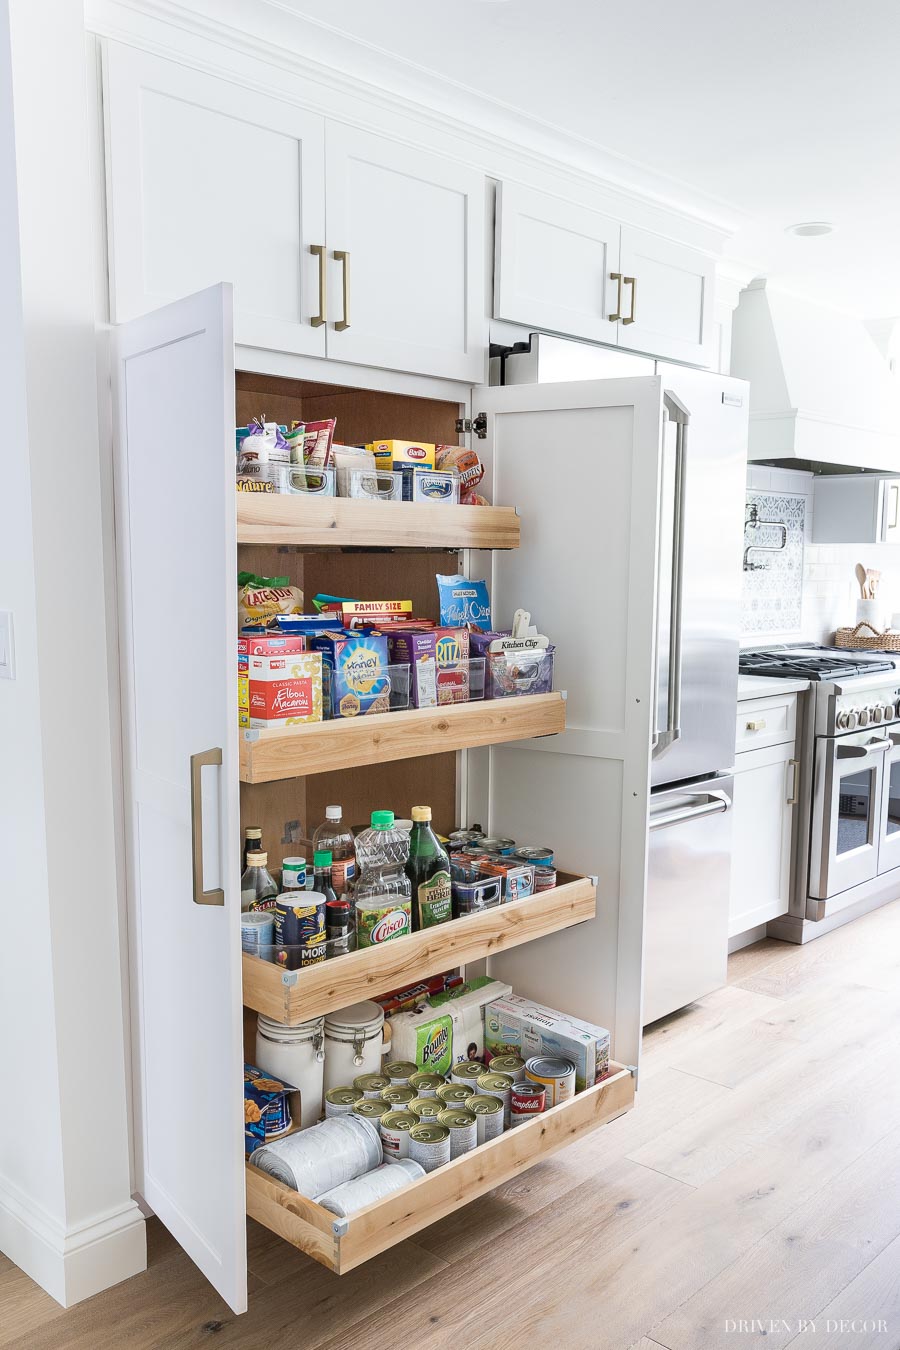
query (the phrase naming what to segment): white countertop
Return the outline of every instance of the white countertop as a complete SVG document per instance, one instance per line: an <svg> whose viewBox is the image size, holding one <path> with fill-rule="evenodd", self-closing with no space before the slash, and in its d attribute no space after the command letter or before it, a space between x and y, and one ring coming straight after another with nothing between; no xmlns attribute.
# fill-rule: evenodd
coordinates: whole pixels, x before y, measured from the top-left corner
<svg viewBox="0 0 900 1350"><path fill-rule="evenodd" d="M760 676L750 676L740 675L738 682L738 701L807 690L810 684L810 680L804 679L779 678Z"/></svg>

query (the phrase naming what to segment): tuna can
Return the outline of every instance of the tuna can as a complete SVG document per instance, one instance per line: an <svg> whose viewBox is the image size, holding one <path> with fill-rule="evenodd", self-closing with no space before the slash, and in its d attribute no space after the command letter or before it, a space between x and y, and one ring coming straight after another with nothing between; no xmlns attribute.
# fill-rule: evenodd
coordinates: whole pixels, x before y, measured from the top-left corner
<svg viewBox="0 0 900 1350"><path fill-rule="evenodd" d="M390 1087L390 1080L381 1074L370 1073L361 1075L353 1080L353 1087L359 1090L365 1099L378 1100L382 1098L383 1089Z"/></svg>
<svg viewBox="0 0 900 1350"><path fill-rule="evenodd" d="M461 851L464 857L471 859L485 859L488 855L488 851L483 847L481 842L464 845Z"/></svg>
<svg viewBox="0 0 900 1350"><path fill-rule="evenodd" d="M557 883L557 874L554 867L538 865L533 868L534 873L533 892L535 894L547 891L556 887Z"/></svg>
<svg viewBox="0 0 900 1350"><path fill-rule="evenodd" d="M510 838L498 837L485 837L480 840L480 846L484 852L495 854L501 856L512 856L516 850L516 841Z"/></svg>
<svg viewBox="0 0 900 1350"><path fill-rule="evenodd" d="M455 1082L468 1082L474 1085L479 1077L487 1072L487 1068L483 1061L477 1060L465 1060L452 1066L450 1073L451 1080Z"/></svg>
<svg viewBox="0 0 900 1350"><path fill-rule="evenodd" d="M380 1117L379 1128L381 1136L384 1162L388 1163L409 1157L409 1132L419 1124L418 1118L411 1113L402 1111L392 1111Z"/></svg>
<svg viewBox="0 0 900 1350"><path fill-rule="evenodd" d="M419 1123L409 1132L409 1158L418 1163L428 1173L449 1162L451 1153L451 1133L449 1128L436 1122L430 1122L426 1124Z"/></svg>
<svg viewBox="0 0 900 1350"><path fill-rule="evenodd" d="M502 1073L510 1076L515 1084L525 1079L525 1061L517 1055L511 1053L493 1057L490 1064L489 1073Z"/></svg>
<svg viewBox="0 0 900 1350"><path fill-rule="evenodd" d="M436 1097L419 1097L409 1103L407 1110L423 1122L436 1120L445 1108L443 1102Z"/></svg>
<svg viewBox="0 0 900 1350"><path fill-rule="evenodd" d="M271 959L271 953L261 950L275 945L275 934L274 917L271 911L254 910L241 914L241 944L242 950L267 960Z"/></svg>
<svg viewBox="0 0 900 1350"><path fill-rule="evenodd" d="M514 1081L508 1074L487 1072L477 1079L476 1090L478 1094L492 1095L502 1100L504 1111L504 1126L508 1127L509 1123L510 1101L510 1092Z"/></svg>
<svg viewBox="0 0 900 1350"><path fill-rule="evenodd" d="M394 1110L398 1112L405 1112L412 1101L416 1099L416 1090L405 1085L396 1084L386 1087L381 1094L382 1099L389 1102Z"/></svg>
<svg viewBox="0 0 900 1350"><path fill-rule="evenodd" d="M547 1088L542 1084L528 1080L515 1083L511 1091L510 1104L510 1123L511 1127L521 1124L536 1115L543 1113L546 1108Z"/></svg>
<svg viewBox="0 0 900 1350"><path fill-rule="evenodd" d="M522 863L551 868L555 865L554 850L550 848L537 846L520 846L515 852L515 858Z"/></svg>
<svg viewBox="0 0 900 1350"><path fill-rule="evenodd" d="M437 1089L436 1096L444 1105L448 1109L459 1109L467 1106L468 1100L475 1095L475 1086L469 1083L456 1083L452 1082L444 1084Z"/></svg>
<svg viewBox="0 0 900 1350"><path fill-rule="evenodd" d="M412 1061L391 1061L384 1065L383 1072L390 1081L391 1085L407 1085L412 1077L420 1072L419 1067Z"/></svg>
<svg viewBox="0 0 900 1350"><path fill-rule="evenodd" d="M470 1099L465 1109L476 1117L477 1127L477 1143L480 1145L500 1135L504 1128L504 1103L499 1097L485 1094L479 1094Z"/></svg>
<svg viewBox="0 0 900 1350"><path fill-rule="evenodd" d="M547 1090L547 1109L573 1097L575 1093L576 1066L574 1062L563 1058L535 1057L526 1061L526 1078L530 1081L544 1085Z"/></svg>
<svg viewBox="0 0 900 1350"><path fill-rule="evenodd" d="M446 1127L450 1132L450 1156L451 1160L477 1147L477 1118L468 1109L446 1109L438 1118L438 1124Z"/></svg>
<svg viewBox="0 0 900 1350"><path fill-rule="evenodd" d="M381 1117L392 1112L391 1104L380 1099L371 1099L363 1098L354 1105L352 1113L370 1122L378 1129Z"/></svg>
<svg viewBox="0 0 900 1350"><path fill-rule="evenodd" d="M418 1097L435 1097L437 1088L445 1082L442 1075L436 1073L418 1072L409 1079L408 1086L413 1087Z"/></svg>
<svg viewBox="0 0 900 1350"><path fill-rule="evenodd" d="M325 1095L325 1115L326 1119L336 1116L352 1114L356 1103L363 1099L359 1090L354 1087L344 1087L340 1086L329 1090Z"/></svg>

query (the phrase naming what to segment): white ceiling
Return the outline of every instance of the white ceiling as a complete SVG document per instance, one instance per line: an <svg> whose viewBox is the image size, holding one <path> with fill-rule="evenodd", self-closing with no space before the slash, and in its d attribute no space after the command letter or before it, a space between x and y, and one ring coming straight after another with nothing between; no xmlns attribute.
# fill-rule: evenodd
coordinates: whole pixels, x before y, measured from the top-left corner
<svg viewBox="0 0 900 1350"><path fill-rule="evenodd" d="M367 75L378 81L377 54L386 52L574 136L667 177L684 202L697 193L723 218L739 223L727 252L789 289L867 318L900 314L900 5L894 0L680 0L469 0L274 0L280 6L368 44ZM804 220L828 220L837 227L831 236L801 240L784 234L785 226Z"/></svg>

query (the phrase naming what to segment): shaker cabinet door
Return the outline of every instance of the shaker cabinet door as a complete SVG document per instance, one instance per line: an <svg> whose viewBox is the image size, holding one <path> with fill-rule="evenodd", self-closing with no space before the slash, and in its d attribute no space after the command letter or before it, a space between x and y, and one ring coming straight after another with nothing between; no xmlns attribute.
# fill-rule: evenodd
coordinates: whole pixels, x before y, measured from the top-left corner
<svg viewBox="0 0 900 1350"><path fill-rule="evenodd" d="M698 250L645 230L622 225L620 267L625 284L622 321L619 325L619 345L659 357L704 366L712 366L714 355L714 327L713 318L715 267L713 259Z"/></svg>
<svg viewBox="0 0 900 1350"><path fill-rule="evenodd" d="M732 860L729 908L729 938L787 914L790 898L791 848L797 768L792 742L739 753L735 759L732 822Z"/></svg>
<svg viewBox="0 0 900 1350"><path fill-rule="evenodd" d="M109 245L112 319L119 323L215 283L229 281L235 289L235 341L246 346L321 356L325 354L325 326L311 322L320 312L319 265L309 246L325 246L324 171L324 119L286 102L113 41L105 51L105 105L107 124Z"/></svg>

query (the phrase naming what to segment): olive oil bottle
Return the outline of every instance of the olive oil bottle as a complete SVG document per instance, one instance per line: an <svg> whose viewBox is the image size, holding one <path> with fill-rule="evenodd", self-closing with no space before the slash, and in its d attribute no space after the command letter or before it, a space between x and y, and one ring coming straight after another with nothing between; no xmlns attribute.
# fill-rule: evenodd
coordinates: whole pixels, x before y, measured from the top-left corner
<svg viewBox="0 0 900 1350"><path fill-rule="evenodd" d="M411 812L413 824L410 840L410 852L406 869L412 888L412 914L414 932L452 919L451 881L449 858L431 827L431 807L414 805Z"/></svg>

